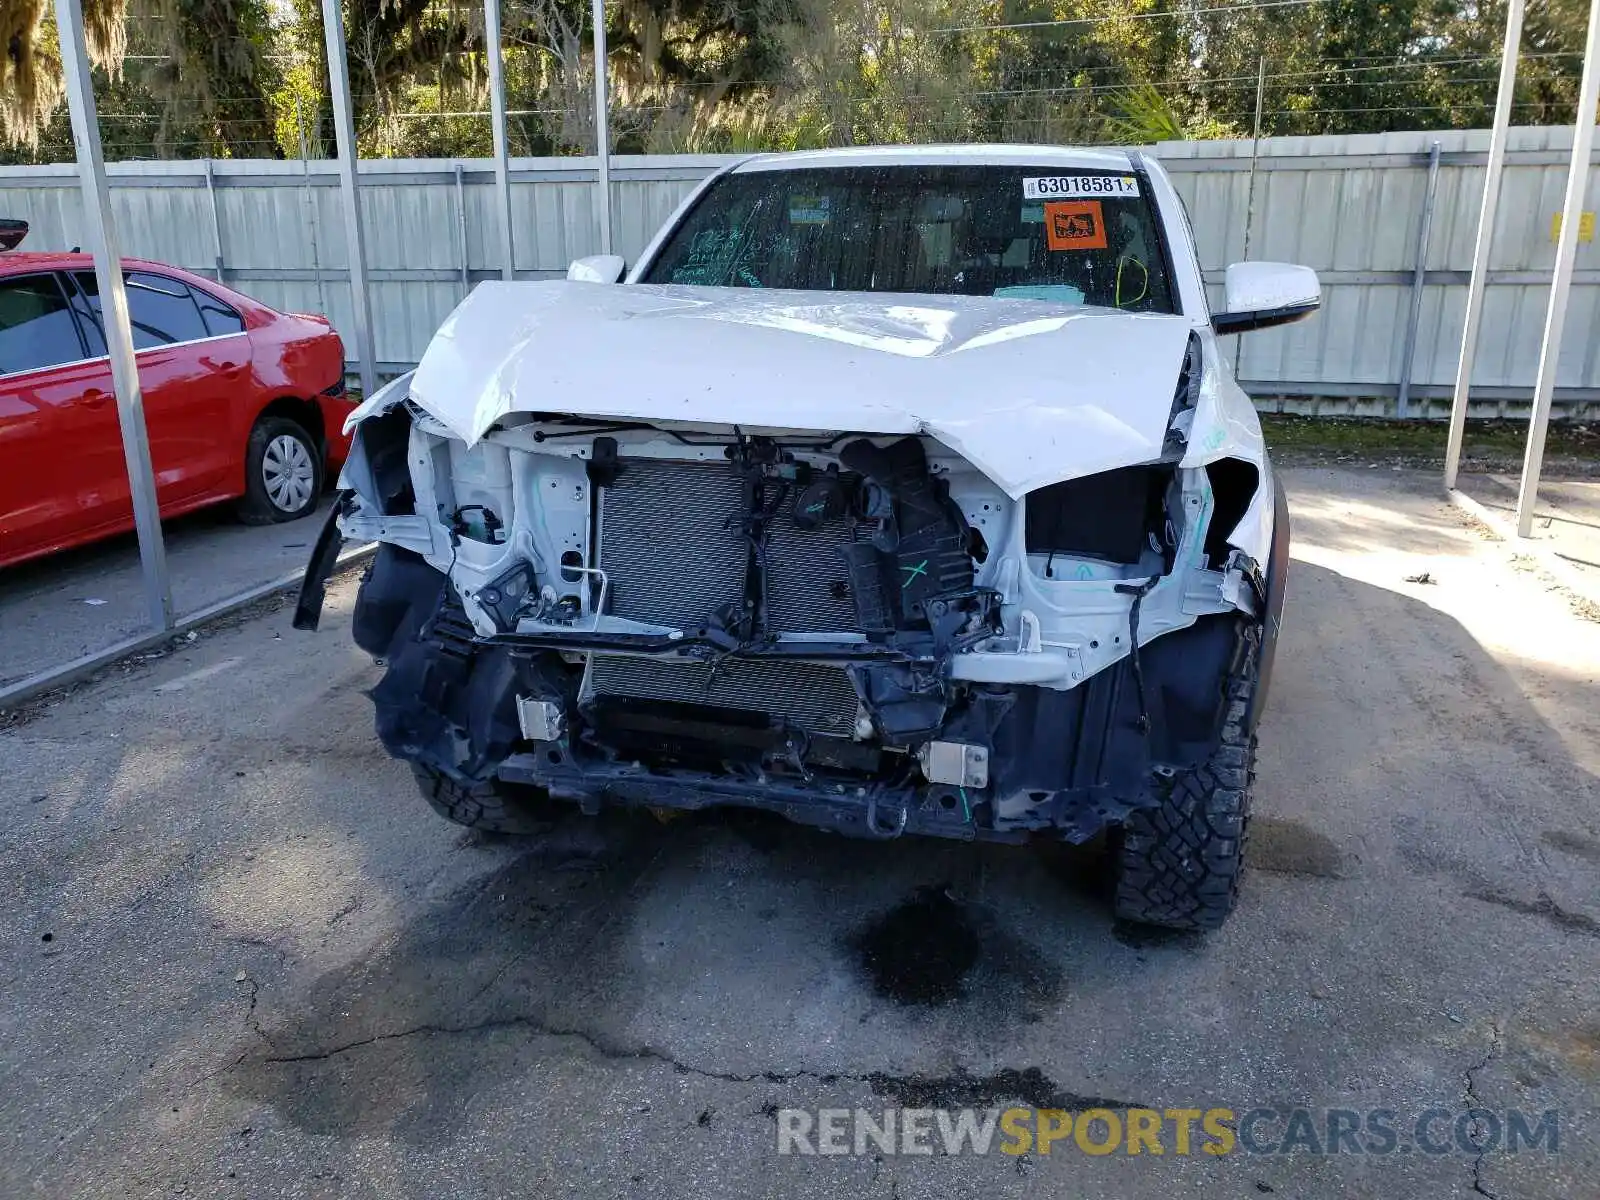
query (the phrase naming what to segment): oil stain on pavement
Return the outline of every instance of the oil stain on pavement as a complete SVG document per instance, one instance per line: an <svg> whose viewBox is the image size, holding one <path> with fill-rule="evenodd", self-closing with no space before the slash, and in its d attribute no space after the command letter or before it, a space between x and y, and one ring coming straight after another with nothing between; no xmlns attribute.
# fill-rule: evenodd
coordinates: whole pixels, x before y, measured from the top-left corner
<svg viewBox="0 0 1600 1200"><path fill-rule="evenodd" d="M981 1076L959 1071L943 1076L894 1076L878 1072L868 1077L874 1092L905 1108L983 1108L1010 1103L1022 1104L1041 1109L1078 1112L1098 1108L1121 1110L1146 1106L1131 1101L1079 1094L1062 1088L1037 1066L1019 1070L1008 1068Z"/></svg>
<svg viewBox="0 0 1600 1200"><path fill-rule="evenodd" d="M958 900L948 884L921 887L900 903L851 932L844 942L876 995L901 1006L942 1006L965 1000L994 1002L1024 1021L1039 1020L1042 1012L1057 1000L1063 989L1063 972L1031 945L1010 932L980 906Z"/></svg>
<svg viewBox="0 0 1600 1200"><path fill-rule="evenodd" d="M946 888L928 886L853 934L849 941L877 994L902 1004L944 1005L962 996L965 979L978 960L982 943L964 911L950 896Z"/></svg>

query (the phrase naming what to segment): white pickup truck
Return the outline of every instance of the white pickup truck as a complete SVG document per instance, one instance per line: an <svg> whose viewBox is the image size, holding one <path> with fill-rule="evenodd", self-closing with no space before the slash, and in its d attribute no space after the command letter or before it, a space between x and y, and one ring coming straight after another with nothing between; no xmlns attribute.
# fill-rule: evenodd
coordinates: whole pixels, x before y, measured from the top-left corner
<svg viewBox="0 0 1600 1200"><path fill-rule="evenodd" d="M1159 164L1133 151L1014 146L849 149L747 158L701 183L630 268L611 256L579 260L564 281L480 284L439 329L417 369L369 398L357 412L341 501L310 568L297 623L313 628L339 535L381 543L354 616L354 638L386 666L373 695L383 745L412 764L427 800L453 822L503 833L537 829L555 806L754 807L850 835L1085 842L1105 832L1118 869L1118 916L1188 930L1218 926L1238 895L1256 739L1283 598L1289 524L1253 409L1218 352L1217 336L1304 318L1320 303L1315 273L1289 265L1246 262L1227 269L1225 312L1211 312L1182 203Z"/></svg>

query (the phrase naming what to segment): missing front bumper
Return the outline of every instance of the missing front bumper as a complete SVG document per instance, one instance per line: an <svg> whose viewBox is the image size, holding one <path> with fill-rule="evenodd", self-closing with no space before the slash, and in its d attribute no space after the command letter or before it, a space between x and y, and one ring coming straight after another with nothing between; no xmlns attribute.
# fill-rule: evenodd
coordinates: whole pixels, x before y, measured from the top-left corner
<svg viewBox="0 0 1600 1200"><path fill-rule="evenodd" d="M996 815L992 798L958 786L932 784L924 786L865 785L790 778L745 779L698 772L661 772L635 764L584 762L554 747L508 757L497 772L504 782L544 788L553 798L574 803L592 815L609 806L697 810L721 807L751 808L777 814L795 822L858 838L889 839L906 834L1019 844L1037 832L1076 843L1083 843L1137 809L1155 803L1157 796L1147 788L1130 790L1099 786L1040 793L1025 817L1008 819Z"/></svg>
<svg viewBox="0 0 1600 1200"><path fill-rule="evenodd" d="M960 682L951 685L949 709L930 703L929 735L910 740L840 728L833 737L805 726L803 712L788 719L753 710L650 697L581 695L581 668L569 654L473 636L440 575L414 556L385 546L364 583L353 619L355 641L386 664L385 678L373 691L379 736L393 755L456 779L530 784L591 811L610 804L692 809L720 806L752 807L855 836L885 837L901 833L1014 841L1035 832L1080 843L1158 799L1154 781L1206 758L1216 747L1224 687L1242 628L1236 619L1212 617L1146 644L1143 655L1148 697L1148 724L1124 662L1069 690ZM987 748L987 787L962 749L960 763L928 764L937 783L919 771L911 754L928 741ZM912 698L880 695L869 687L861 706ZM803 666L785 657L758 656L765 666ZM882 663L885 676L908 670L905 664ZM862 664L845 660L829 669L858 670Z"/></svg>

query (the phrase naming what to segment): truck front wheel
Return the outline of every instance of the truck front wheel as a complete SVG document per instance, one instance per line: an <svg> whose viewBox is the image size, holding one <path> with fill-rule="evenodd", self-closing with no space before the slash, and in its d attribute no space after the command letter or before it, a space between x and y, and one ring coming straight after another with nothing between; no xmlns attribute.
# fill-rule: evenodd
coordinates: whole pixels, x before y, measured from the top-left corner
<svg viewBox="0 0 1600 1200"><path fill-rule="evenodd" d="M542 791L493 781L463 783L434 768L414 763L412 769L423 797L437 813L456 824L485 833L530 836L550 829L554 815L554 805Z"/></svg>
<svg viewBox="0 0 1600 1200"><path fill-rule="evenodd" d="M1159 805L1132 813L1123 826L1118 851L1115 914L1119 919L1181 930L1204 931L1220 928L1236 904L1243 867L1256 754L1256 739L1250 720L1260 661L1260 627L1246 629L1227 680L1226 709L1221 740L1208 759L1176 777Z"/></svg>

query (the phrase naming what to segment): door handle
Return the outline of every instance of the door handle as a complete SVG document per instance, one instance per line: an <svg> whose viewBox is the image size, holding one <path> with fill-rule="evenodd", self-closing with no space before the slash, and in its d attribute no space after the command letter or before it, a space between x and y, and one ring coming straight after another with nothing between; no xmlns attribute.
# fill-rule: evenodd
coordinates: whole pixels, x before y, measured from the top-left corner
<svg viewBox="0 0 1600 1200"><path fill-rule="evenodd" d="M114 399L114 394L97 388L90 388L85 391L80 398L80 402L86 407L98 410Z"/></svg>

